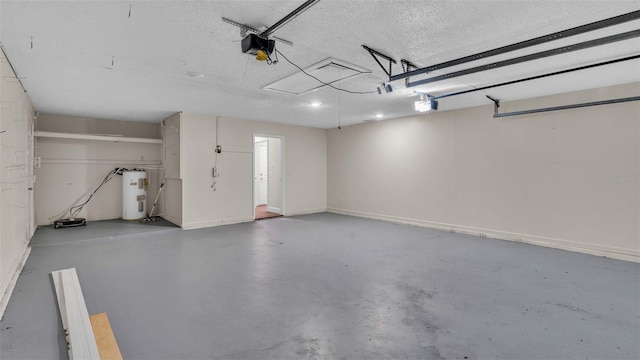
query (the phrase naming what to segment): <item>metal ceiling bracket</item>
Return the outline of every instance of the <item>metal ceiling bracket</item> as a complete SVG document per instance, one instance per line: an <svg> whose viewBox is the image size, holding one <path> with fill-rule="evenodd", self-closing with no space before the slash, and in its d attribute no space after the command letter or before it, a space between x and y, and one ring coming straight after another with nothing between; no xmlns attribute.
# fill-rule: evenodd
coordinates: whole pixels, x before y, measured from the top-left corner
<svg viewBox="0 0 640 360"><path fill-rule="evenodd" d="M391 78L392 72L392 64L397 64L397 63L394 59L371 48L365 45L361 46L370 53L370 54L382 69L387 75L390 79ZM388 69L382 64L378 58L378 57L382 58L388 61L389 62Z"/></svg>
<svg viewBox="0 0 640 360"><path fill-rule="evenodd" d="M419 69L420 68L411 62L405 59L401 59L401 63L402 67L404 73L417 69ZM410 77L406 77L408 78L405 78L405 86L407 86L407 88L410 81Z"/></svg>
<svg viewBox="0 0 640 360"><path fill-rule="evenodd" d="M488 95L485 95L486 97L494 103L494 116L492 117L496 118L498 115L498 113L500 105L500 101Z"/></svg>
<svg viewBox="0 0 640 360"><path fill-rule="evenodd" d="M489 96L486 97L494 102L494 114L493 118L498 118L531 114L545 112L573 109L594 106L614 104L635 101L640 101L640 96L635 96L631 97L614 99L591 102L558 106L552 107L533 109L503 113L499 113L498 110L500 103L498 100L494 99Z"/></svg>
<svg viewBox="0 0 640 360"><path fill-rule="evenodd" d="M407 87L422 85L461 76L521 63L580 50L626 40L640 36L640 29L630 31L570 45L518 57L458 71L412 82L408 82Z"/></svg>
<svg viewBox="0 0 640 360"><path fill-rule="evenodd" d="M564 38L581 34L591 31L620 24L631 21L640 19L640 10L587 24L546 35L523 41L509 45L478 53L460 58L425 67L390 77L390 81L398 80L404 78L427 73L437 70L478 60L484 58L498 55Z"/></svg>

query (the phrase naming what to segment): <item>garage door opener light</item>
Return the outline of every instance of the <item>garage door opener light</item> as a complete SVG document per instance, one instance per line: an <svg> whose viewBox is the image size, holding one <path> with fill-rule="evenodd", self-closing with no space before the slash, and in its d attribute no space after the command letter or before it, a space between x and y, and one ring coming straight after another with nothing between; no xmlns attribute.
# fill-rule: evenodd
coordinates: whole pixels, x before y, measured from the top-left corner
<svg viewBox="0 0 640 360"><path fill-rule="evenodd" d="M424 112L438 109L438 101L424 93L420 93L420 100L415 102L414 104L415 106L415 110L419 112Z"/></svg>

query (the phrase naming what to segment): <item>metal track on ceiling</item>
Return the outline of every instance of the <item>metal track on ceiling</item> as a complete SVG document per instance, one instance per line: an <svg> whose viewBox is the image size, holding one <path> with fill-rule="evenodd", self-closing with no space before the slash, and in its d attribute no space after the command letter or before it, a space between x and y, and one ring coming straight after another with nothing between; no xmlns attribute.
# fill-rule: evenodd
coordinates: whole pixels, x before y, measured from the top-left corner
<svg viewBox="0 0 640 360"><path fill-rule="evenodd" d="M636 101L640 101L640 96L636 96L630 97L613 99L591 102L558 106L525 110L502 113L499 113L500 101L487 95L490 100L494 102L494 118L500 118L532 114L538 113L555 111L572 109L595 106L614 104Z"/></svg>
<svg viewBox="0 0 640 360"><path fill-rule="evenodd" d="M628 13L576 27L557 32L497 48L452 60L437 64L424 67L410 71L406 71L401 74L395 75L389 75L389 81L393 81L431 72L437 70L474 61L488 57L494 56L538 45L565 38L582 34L596 30L640 19L640 10ZM593 46L601 45L594 41ZM524 61L534 60L534 57Z"/></svg>
<svg viewBox="0 0 640 360"><path fill-rule="evenodd" d="M409 78L413 76L424 74L450 67L534 46L569 37L574 36L640 19L640 10L617 16L576 27L553 33L505 46L432 65L419 68L408 60L402 59L403 73L392 75L392 68L396 61L391 57L379 51L362 44L362 47L367 50L389 78L389 82L406 78L406 87L411 87L477 72L489 70L502 66L506 66L591 47L598 46L639 36L638 30L631 31L554 49L503 61L459 71L432 78L411 82ZM383 65L380 59L388 61L388 66Z"/></svg>
<svg viewBox="0 0 640 360"><path fill-rule="evenodd" d="M404 79L407 87L422 85L452 78L543 58L567 53L639 37L640 30L633 30L557 48L466 69L411 82L410 77L415 76L497 55L534 46L604 28L640 19L640 10L629 13L580 26L498 48L433 65L419 68L414 64L405 59L401 60L403 73L396 75L392 75L392 65L397 62L391 57L362 44L362 47L367 50L388 76L390 81ZM433 100L470 93L477 91L554 76L632 60L640 59L640 53L630 56L578 67L520 79L437 96L428 96ZM621 103L633 101L640 101L640 96L635 96L623 98L526 110L503 113L499 113L500 101L487 95L486 97L494 103L494 118L498 118L587 107ZM380 62L379 57L388 61L388 69Z"/></svg>
<svg viewBox="0 0 640 360"><path fill-rule="evenodd" d="M221 18L223 22L239 27L244 32L257 34L260 38L271 38L275 40L291 46L294 44L290 41L271 35L277 30L320 1L321 0L308 0L290 13L265 30L261 31L252 27L224 17Z"/></svg>
<svg viewBox="0 0 640 360"><path fill-rule="evenodd" d="M576 51L630 39L640 36L640 30L634 30L622 33L570 45L509 59L475 67L449 73L415 81L409 81L406 87L412 87L431 83L443 80L461 76L495 69L507 66L526 62ZM397 78L404 78L399 76Z"/></svg>

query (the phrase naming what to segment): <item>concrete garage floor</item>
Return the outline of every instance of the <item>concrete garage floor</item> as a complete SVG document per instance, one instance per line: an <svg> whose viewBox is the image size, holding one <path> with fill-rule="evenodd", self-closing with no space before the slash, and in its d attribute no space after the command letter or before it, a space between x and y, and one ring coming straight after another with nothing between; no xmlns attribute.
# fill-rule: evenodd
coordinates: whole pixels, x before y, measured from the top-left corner
<svg viewBox="0 0 640 360"><path fill-rule="evenodd" d="M86 229L38 229L32 243L34 247L1 323L1 359L51 359L67 357L50 272L76 266L90 314L107 311L124 359L572 359L640 359L640 264L509 242L475 237L332 214L318 214L188 231L162 226L148 226L141 232L114 222L90 223Z"/></svg>

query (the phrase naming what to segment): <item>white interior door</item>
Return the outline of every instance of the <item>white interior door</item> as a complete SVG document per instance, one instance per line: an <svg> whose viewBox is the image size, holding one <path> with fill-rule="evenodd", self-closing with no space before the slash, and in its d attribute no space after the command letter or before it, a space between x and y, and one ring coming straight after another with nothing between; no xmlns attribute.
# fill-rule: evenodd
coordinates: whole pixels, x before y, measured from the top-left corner
<svg viewBox="0 0 640 360"><path fill-rule="evenodd" d="M256 143L257 151L257 170L256 174L257 180L257 205L267 204L268 200L268 146L267 141Z"/></svg>

